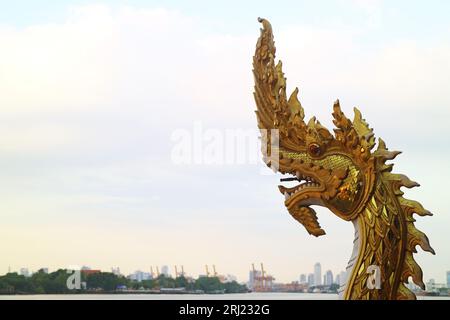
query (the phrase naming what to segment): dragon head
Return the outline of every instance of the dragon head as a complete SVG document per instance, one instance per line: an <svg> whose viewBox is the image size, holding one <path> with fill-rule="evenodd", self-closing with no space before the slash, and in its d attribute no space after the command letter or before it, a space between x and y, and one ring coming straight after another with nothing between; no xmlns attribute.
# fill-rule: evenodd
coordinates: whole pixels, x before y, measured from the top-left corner
<svg viewBox="0 0 450 320"><path fill-rule="evenodd" d="M353 122L345 116L340 107L339 101L335 102L333 108L333 121L336 127L333 134L314 117L305 123L304 111L297 97L297 87L288 98L286 94L286 84L281 61L275 64L275 49L271 25L267 20L259 18L263 26L253 60L253 70L255 81L255 90L254 95L257 107L258 127L262 130L277 130L277 144L271 136L266 134L264 160L267 165L288 176L281 181L294 181L298 183L295 187L278 186L285 199L285 205L292 216L302 224L311 235L318 236L325 234L318 222L316 213L310 206L315 205L326 207L339 217L348 221L353 220L368 199L375 178L374 169L376 161L375 154L371 152L375 144L373 132L362 117L358 109L354 108L355 114Z"/></svg>

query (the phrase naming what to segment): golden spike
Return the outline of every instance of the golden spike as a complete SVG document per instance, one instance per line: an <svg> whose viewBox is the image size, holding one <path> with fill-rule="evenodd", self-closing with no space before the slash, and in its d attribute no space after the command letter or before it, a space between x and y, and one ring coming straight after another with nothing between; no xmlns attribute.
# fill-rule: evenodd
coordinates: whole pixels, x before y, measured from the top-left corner
<svg viewBox="0 0 450 320"><path fill-rule="evenodd" d="M416 228L412 222L408 222L407 229L408 230L407 241L408 249L415 253L417 252L416 248L415 248L418 244L422 249L423 250L429 252L435 255L435 251L434 250L430 245L428 237L422 232Z"/></svg>
<svg viewBox="0 0 450 320"><path fill-rule="evenodd" d="M291 114L294 114L299 115L299 116L303 121L304 117L304 111L299 100L298 99L298 95L299 89L296 87L290 96L289 101L288 99L288 104L290 108Z"/></svg>
<svg viewBox="0 0 450 320"><path fill-rule="evenodd" d="M377 151L382 150L387 150L386 144L384 140L380 137L378 139L378 146Z"/></svg>
<svg viewBox="0 0 450 320"><path fill-rule="evenodd" d="M412 252L406 251L403 271L401 275L401 280L406 283L407 282L409 277L411 276L413 280L413 282L417 285L423 290L425 290L425 285L423 282L422 277L423 279L423 274L421 269L413 257Z"/></svg>
<svg viewBox="0 0 450 320"><path fill-rule="evenodd" d="M352 127L352 123L351 122L345 115L342 111L341 109L339 99L334 102L333 108L333 112L332 114L334 119L333 122L337 128L341 130L343 134L347 134Z"/></svg>
<svg viewBox="0 0 450 320"><path fill-rule="evenodd" d="M290 96L288 102L288 104L290 112L290 119L289 117L290 122L294 125L301 126L299 125L304 124L304 111L299 100L298 99L298 92L299 92L298 88L295 88L295 89Z"/></svg>
<svg viewBox="0 0 450 320"><path fill-rule="evenodd" d="M380 149L382 150L377 150L374 152L374 156L378 158L380 158L385 161L395 159L398 155L402 153L401 151L389 151L386 149Z"/></svg>
<svg viewBox="0 0 450 320"><path fill-rule="evenodd" d="M414 200L411 200L401 197L398 198L400 204L405 212L409 217L412 217L412 214L415 213L421 216L432 216L433 214L429 211L423 208L423 206L418 202Z"/></svg>
<svg viewBox="0 0 450 320"><path fill-rule="evenodd" d="M395 159L398 155L402 153L401 151L389 151L383 139L382 138L378 138L378 146L377 150L373 153L373 156L382 160L382 162ZM385 171L387 170L383 170L381 171Z"/></svg>
<svg viewBox="0 0 450 320"><path fill-rule="evenodd" d="M407 176L402 174L398 174L386 173L385 176L387 179L396 182L392 185L397 189L399 189L402 187L411 188L418 187L421 185L420 184L414 181L410 180Z"/></svg>
<svg viewBox="0 0 450 320"><path fill-rule="evenodd" d="M367 122L363 119L360 111L355 107L354 110L354 115L353 126L360 137L362 139L367 142L366 149L371 150L375 145L375 140L374 136L373 129L370 128Z"/></svg>
<svg viewBox="0 0 450 320"><path fill-rule="evenodd" d="M344 114L341 109L339 100L336 100L333 106L333 112L332 114L334 119L333 122L338 129L334 129L336 139L351 149L355 149L359 146L362 147L366 147L361 144L360 138L351 121Z"/></svg>

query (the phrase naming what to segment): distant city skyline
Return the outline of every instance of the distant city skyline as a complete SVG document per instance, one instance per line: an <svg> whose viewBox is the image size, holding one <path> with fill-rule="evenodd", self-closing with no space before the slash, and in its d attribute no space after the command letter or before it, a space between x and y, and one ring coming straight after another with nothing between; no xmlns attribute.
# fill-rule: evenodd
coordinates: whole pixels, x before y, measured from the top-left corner
<svg viewBox="0 0 450 320"><path fill-rule="evenodd" d="M323 285L328 286L332 284L336 284L341 285L345 282L346 275L345 271L338 271L334 274L332 270L328 269L323 276L323 281L318 281L321 277L321 273L322 267L320 262L316 262L312 268L313 272L308 275L305 273L300 274L299 279L299 283L304 284L302 283L307 283L311 286L318 285Z"/></svg>
<svg viewBox="0 0 450 320"><path fill-rule="evenodd" d="M320 275L322 267L320 262L316 262L311 269L315 272L311 273L302 273L296 278L294 278L290 281L297 281L300 283L309 283L310 285L329 285L331 283L341 284L345 281L346 271L338 271L334 274L332 270L328 269L327 270L319 282L319 284L316 282ZM9 266L7 273L17 272L19 275L30 276L34 273L40 270L46 273L60 269L70 269L77 268L81 270L92 270L91 266L84 265L78 266L71 265L71 266L55 268L50 270L48 267L40 267L34 270L27 267L21 267L15 270ZM103 272L110 272L117 275L124 275L128 276L132 275L136 275L135 280L140 279L152 279L151 272L154 268L149 266L148 270L144 268L139 268L133 271L121 272L120 267L111 267L108 269L97 269ZM442 282L436 282L434 278L424 279L424 282L429 283L445 283L450 289L450 271L445 271L445 277L446 281ZM167 265L160 265L161 274L174 277L175 275L170 272L170 267ZM244 283L252 282L251 280L253 276L251 268L249 271L249 277L240 279L236 277L239 282ZM205 276L204 271L197 274L188 274L191 276ZM257 270L257 274L261 275L261 272ZM154 271L154 276L157 274Z"/></svg>
<svg viewBox="0 0 450 320"><path fill-rule="evenodd" d="M323 276L323 281L317 284L316 279L322 267L320 262L316 262L312 268L314 272L307 275L303 273L299 275L298 279L293 279L289 281L277 281L273 283L293 283L306 284L310 287L321 286L327 287L333 284L342 285L345 283L346 273L342 271L333 276L333 272L328 269ZM67 268L57 268L51 272L61 269L78 269L85 272L89 271L96 272L110 272L118 276L124 276L129 279L139 282L156 278L158 276L156 273L152 274L151 270L138 269L130 273L122 273L119 267L111 267L110 270L93 269L89 266L84 265L80 266L71 266ZM242 284L246 284L250 289L254 289L255 277L259 277L262 275L260 270L250 270L249 275L247 279L239 279L235 276L231 274L221 275L217 275L223 282L232 281L236 281ZM447 283L439 282L432 278L426 280L426 291L435 291L445 287L450 288L450 271L446 271L446 277ZM15 272L26 277L30 277L36 272L41 271L48 274L50 272L48 267L42 267L35 270L31 270L27 267L22 267L17 271L9 269L7 273ZM160 269L165 271L160 273L171 278L176 276L170 273L168 265L162 265ZM198 278L205 277L205 274L185 274L186 277ZM412 290L419 290L420 288L410 281L406 286ZM211 274L210 276L215 276Z"/></svg>
<svg viewBox="0 0 450 320"><path fill-rule="evenodd" d="M175 266L171 269L169 265L163 264L160 266L151 266L147 268L133 268L121 272L121 268L117 266L93 269L90 265L83 264L81 265L72 265L52 268L44 267L30 268L26 266L15 268L8 266L8 270L3 274L16 272L21 275L30 276L34 273L41 270L46 273L52 272L61 269L100 270L103 272L110 272L116 275L132 276L133 280L151 279L153 271L153 277L157 276L157 270L160 270L160 274L168 276L175 277ZM346 272L342 270L337 270L333 271L327 268L326 272L322 276L322 263L316 262L310 269L312 273L300 273L298 276L291 279L283 279L284 282L291 282L307 283L311 285L329 285L330 281L340 285L344 283L346 279ZM424 283L441 284L446 284L450 289L450 271L445 271L443 276L444 281L436 281L435 278L424 278ZM247 277L235 277L241 283L247 283L252 282L253 273L250 267ZM205 271L196 273L184 272L186 276L198 276L196 277L206 276ZM256 270L256 275L261 275L261 271ZM411 281L410 282L411 287L417 287ZM181 275L181 265L177 275Z"/></svg>
<svg viewBox="0 0 450 320"><path fill-rule="evenodd" d="M27 267L21 267L16 270L10 266L8 269L7 273L16 272L19 274L30 275L40 270L44 271L46 273L55 271L59 269L100 270L104 272L110 272L117 275L128 275L139 274L138 277L151 278L152 270L155 276L157 274L156 269L160 270L160 274L174 277L175 267L171 268L169 265L153 266L146 268L136 268L124 271L119 266L115 266L103 269L101 268L95 268L90 265L84 264L80 265L72 265L50 269L47 267L39 267L35 269ZM303 276L305 282L307 282L307 274L300 274L299 277L291 279L290 281L297 281L302 282L301 277ZM249 268L249 277L245 278L239 279L240 282L247 282L252 276L252 270ZM184 272L189 275L206 276L205 272L193 273ZM319 262L314 264L311 269L315 269L318 265L321 271L321 265ZM256 270L257 274L261 275L261 270ZM181 274L181 265L178 273ZM327 274L329 272L334 273L330 270L327 270ZM320 281L321 286L325 281ZM315 277L315 273L311 275ZM342 270L341 273L345 273ZM212 272L210 272L211 276Z"/></svg>

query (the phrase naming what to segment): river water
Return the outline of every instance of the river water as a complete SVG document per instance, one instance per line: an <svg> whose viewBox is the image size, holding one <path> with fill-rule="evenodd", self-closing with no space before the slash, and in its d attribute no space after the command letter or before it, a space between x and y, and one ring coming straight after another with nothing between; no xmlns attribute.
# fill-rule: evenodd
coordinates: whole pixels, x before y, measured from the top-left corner
<svg viewBox="0 0 450 320"><path fill-rule="evenodd" d="M338 300L338 294L301 293L245 293L243 294L203 294L199 295L193 294L78 294L72 295L68 294L60 295L0 295L0 300ZM450 300L450 297L436 297L426 296L428 297L419 296L418 300Z"/></svg>

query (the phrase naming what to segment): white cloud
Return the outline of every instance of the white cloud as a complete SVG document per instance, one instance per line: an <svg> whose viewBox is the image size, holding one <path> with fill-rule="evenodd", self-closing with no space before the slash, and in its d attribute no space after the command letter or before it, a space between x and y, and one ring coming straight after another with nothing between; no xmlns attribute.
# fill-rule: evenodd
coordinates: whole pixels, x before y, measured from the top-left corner
<svg viewBox="0 0 450 320"><path fill-rule="evenodd" d="M41 111L50 109L54 111L88 110L112 105L124 94L121 90L130 89L140 83L135 91L152 85L156 89L168 89L167 82L163 81L165 71L181 64L181 60L170 63L162 60L172 53L174 58L181 53L176 48L181 49L187 45L183 39L189 26L187 19L175 13L164 10L137 10L129 8L122 8L116 12L105 6L89 6L74 9L67 22L61 25L53 24L28 27L24 29L6 29L0 30L2 41L0 45L0 84L3 93L0 97L0 103L3 107L2 112L30 111L30 109ZM123 89L122 84L132 83ZM141 95L147 93L137 91Z"/></svg>

